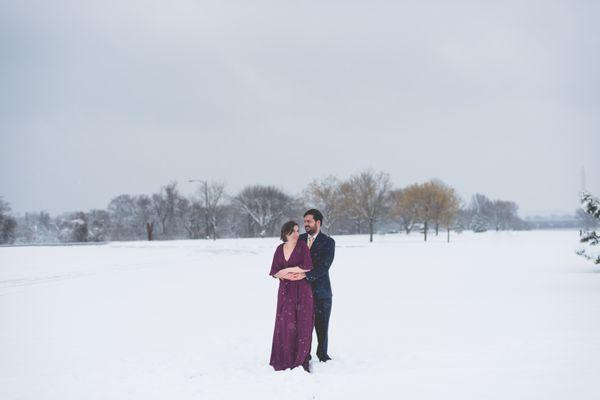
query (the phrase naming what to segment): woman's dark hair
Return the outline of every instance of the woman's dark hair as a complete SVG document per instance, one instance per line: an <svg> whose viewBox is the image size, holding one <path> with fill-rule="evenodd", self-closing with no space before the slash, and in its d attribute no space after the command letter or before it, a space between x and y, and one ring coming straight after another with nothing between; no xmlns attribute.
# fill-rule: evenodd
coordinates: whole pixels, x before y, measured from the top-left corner
<svg viewBox="0 0 600 400"><path fill-rule="evenodd" d="M315 221L320 221L322 225L323 221L323 215L319 210L315 209L311 209L307 211L306 211L304 215L302 216L306 217L308 215L312 215Z"/></svg>
<svg viewBox="0 0 600 400"><path fill-rule="evenodd" d="M284 224L283 225L281 229L281 234L280 238L283 242L287 242L287 235L291 234L294 230L294 226L299 226L295 221L291 220L292 221L289 221Z"/></svg>

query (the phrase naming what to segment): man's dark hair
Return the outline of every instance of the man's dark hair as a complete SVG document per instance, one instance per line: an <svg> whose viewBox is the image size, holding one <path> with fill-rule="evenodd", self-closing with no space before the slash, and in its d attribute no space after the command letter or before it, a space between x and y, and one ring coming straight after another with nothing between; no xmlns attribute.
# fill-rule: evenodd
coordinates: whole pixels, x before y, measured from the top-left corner
<svg viewBox="0 0 600 400"><path fill-rule="evenodd" d="M306 211L304 215L305 218L308 215L312 215L315 220L316 221L320 221L322 226L323 220L323 215L319 210L315 209L311 209L307 211Z"/></svg>
<svg viewBox="0 0 600 400"><path fill-rule="evenodd" d="M287 242L287 235L291 234L294 230L294 226L299 226L295 221L291 220L292 221L289 221L284 224L283 225L281 229L281 234L280 238L283 242Z"/></svg>

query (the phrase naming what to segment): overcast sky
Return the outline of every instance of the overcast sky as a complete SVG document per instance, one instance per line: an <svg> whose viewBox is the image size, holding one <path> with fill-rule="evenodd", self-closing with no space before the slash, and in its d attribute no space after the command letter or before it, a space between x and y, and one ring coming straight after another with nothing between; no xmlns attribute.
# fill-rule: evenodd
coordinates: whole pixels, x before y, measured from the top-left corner
<svg viewBox="0 0 600 400"><path fill-rule="evenodd" d="M106 1L0 1L0 193L16 213L44 210L54 213L106 207L111 198L123 193L149 194L175 179L185 194L195 189L188 179L224 179L233 194L247 184L273 184L298 194L310 180L332 174L342 178L366 168L388 171L397 187L437 177L456 188L466 201L476 192L519 203L521 216L575 211L584 166L588 190L600 193L600 1L498 1L494 2L282 1Z"/></svg>

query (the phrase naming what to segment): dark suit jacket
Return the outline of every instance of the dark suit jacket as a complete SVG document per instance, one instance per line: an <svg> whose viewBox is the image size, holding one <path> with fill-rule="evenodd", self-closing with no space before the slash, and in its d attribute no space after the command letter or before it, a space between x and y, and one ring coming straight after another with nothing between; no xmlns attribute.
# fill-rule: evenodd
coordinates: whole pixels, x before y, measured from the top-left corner
<svg viewBox="0 0 600 400"><path fill-rule="evenodd" d="M332 293L329 275L329 269L333 261L335 253L335 240L322 232L320 231L310 249L311 256L313 264L313 270L306 272L306 280L311 283L313 290L314 297L319 298L332 298ZM299 240L307 242L308 236L307 232L300 235Z"/></svg>

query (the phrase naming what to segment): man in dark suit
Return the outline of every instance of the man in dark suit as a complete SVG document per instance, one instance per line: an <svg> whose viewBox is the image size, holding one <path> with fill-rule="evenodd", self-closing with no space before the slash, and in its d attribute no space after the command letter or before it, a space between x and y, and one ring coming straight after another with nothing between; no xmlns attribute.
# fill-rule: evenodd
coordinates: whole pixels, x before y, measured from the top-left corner
<svg viewBox="0 0 600 400"><path fill-rule="evenodd" d="M306 233L300 235L299 240L304 240L309 246L314 269L305 273L296 274L296 279L300 279L304 278L312 284L315 312L315 328L318 342L317 351L317 356L321 362L325 362L331 359L328 354L328 326L331 312L332 302L332 293L329 275L329 269L333 261L335 252L335 240L321 232L321 225L323 221L323 216L321 212L315 209L310 209L304 215L304 225Z"/></svg>

